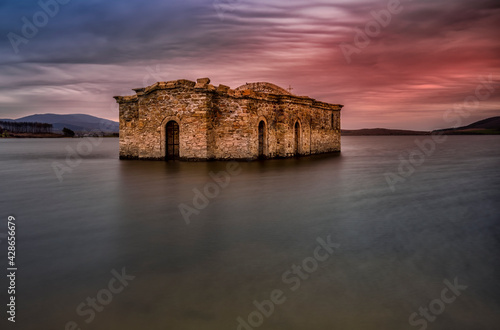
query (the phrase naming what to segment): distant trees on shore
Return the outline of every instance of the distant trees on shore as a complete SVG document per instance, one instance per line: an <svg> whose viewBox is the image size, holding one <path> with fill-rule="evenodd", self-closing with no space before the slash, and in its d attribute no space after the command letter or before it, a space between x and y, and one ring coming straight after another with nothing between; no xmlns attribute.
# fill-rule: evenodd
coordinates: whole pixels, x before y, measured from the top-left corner
<svg viewBox="0 0 500 330"><path fill-rule="evenodd" d="M26 122L4 121L0 121L0 128L9 132L14 133L52 133L53 126L52 124L35 122Z"/></svg>
<svg viewBox="0 0 500 330"><path fill-rule="evenodd" d="M75 136L75 132L72 130L65 127L64 127L62 131L64 135L64 136L73 137Z"/></svg>

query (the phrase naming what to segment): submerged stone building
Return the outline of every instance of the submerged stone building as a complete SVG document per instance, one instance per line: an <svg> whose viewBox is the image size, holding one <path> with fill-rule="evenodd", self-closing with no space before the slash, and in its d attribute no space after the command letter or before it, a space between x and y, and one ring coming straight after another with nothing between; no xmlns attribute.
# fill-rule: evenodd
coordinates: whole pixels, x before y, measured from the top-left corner
<svg viewBox="0 0 500 330"><path fill-rule="evenodd" d="M132 96L115 96L119 106L120 138L120 159L134 159L227 160L231 159L251 160L261 158L277 158L335 152L340 152L340 111L343 105L320 102L308 97L294 95L282 88L270 83L250 83L234 89L223 85L213 86L207 77L194 82L187 80L160 82L145 88L133 89L137 93Z"/></svg>

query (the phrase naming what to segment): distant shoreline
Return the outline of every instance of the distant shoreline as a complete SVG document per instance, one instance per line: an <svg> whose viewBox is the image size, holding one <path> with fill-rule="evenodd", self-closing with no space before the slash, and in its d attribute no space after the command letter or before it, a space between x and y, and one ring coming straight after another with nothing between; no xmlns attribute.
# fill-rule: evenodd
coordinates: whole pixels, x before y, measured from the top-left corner
<svg viewBox="0 0 500 330"><path fill-rule="evenodd" d="M0 138L6 139L27 138L66 138L68 137L61 134L53 133L13 133L7 132L5 136L0 135Z"/></svg>
<svg viewBox="0 0 500 330"><path fill-rule="evenodd" d="M414 135L412 136L419 135L417 136L424 135L430 135L431 132L422 131L400 130L396 129L392 129L375 128L371 129L347 130L341 130L341 135L344 136L395 136Z"/></svg>
<svg viewBox="0 0 500 330"><path fill-rule="evenodd" d="M84 138L89 136L76 136L72 137L70 136L66 136L62 134L52 133L9 133L7 134L9 135L5 136L0 135L0 139L27 139L31 138L35 139L44 138ZM107 137L113 138L113 137L117 138L120 136L116 135L111 135L107 134L109 135L104 135L100 137L109 138Z"/></svg>
<svg viewBox="0 0 500 330"><path fill-rule="evenodd" d="M418 136L435 134L450 135L500 135L500 130L496 129L489 129L457 130L445 129L447 130L425 131L397 130L398 129L381 129L378 128L374 129L347 130L341 130L341 136Z"/></svg>

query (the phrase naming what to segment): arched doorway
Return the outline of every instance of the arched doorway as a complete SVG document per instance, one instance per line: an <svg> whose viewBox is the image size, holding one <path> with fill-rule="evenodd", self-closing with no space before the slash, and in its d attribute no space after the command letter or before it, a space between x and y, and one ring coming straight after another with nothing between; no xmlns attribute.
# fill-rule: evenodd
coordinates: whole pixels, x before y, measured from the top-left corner
<svg viewBox="0 0 500 330"><path fill-rule="evenodd" d="M258 156L259 158L263 158L265 157L266 137L266 126L264 121L260 121L259 123L258 132Z"/></svg>
<svg viewBox="0 0 500 330"><path fill-rule="evenodd" d="M166 126L166 160L174 160L179 158L179 125L174 121L169 121Z"/></svg>
<svg viewBox="0 0 500 330"><path fill-rule="evenodd" d="M295 123L294 132L294 139L295 137L294 146L294 153L295 155L299 155L300 149L300 125L298 121Z"/></svg>

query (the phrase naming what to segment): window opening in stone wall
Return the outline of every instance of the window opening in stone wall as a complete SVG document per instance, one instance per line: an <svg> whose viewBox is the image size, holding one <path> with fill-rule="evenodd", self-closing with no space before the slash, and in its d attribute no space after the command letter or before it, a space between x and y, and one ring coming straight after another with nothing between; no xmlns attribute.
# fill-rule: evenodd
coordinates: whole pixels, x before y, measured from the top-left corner
<svg viewBox="0 0 500 330"><path fill-rule="evenodd" d="M166 160L174 160L179 159L179 125L174 121L169 121L166 126Z"/></svg>
<svg viewBox="0 0 500 330"><path fill-rule="evenodd" d="M299 155L300 137L300 126L299 122L296 122L295 125L295 155Z"/></svg>
<svg viewBox="0 0 500 330"><path fill-rule="evenodd" d="M258 129L258 144L259 142L258 150L258 154L259 158L263 158L265 155L266 134L266 132L265 121L260 121Z"/></svg>

